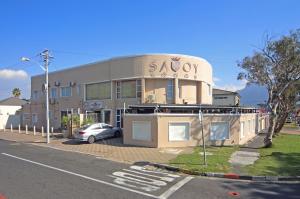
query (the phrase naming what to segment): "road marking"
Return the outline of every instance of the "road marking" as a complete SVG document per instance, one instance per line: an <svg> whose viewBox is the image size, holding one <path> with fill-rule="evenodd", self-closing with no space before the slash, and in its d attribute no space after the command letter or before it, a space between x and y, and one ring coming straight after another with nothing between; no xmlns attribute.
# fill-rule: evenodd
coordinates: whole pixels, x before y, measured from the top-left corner
<svg viewBox="0 0 300 199"><path fill-rule="evenodd" d="M80 174L65 170L41 163L33 161L23 158L12 155L5 153L0 153L3 155L7 156L20 160L27 162L44 167L58 171L72 175L76 176L92 181L104 184L110 186L118 188L132 192L146 196L153 198L161 199L159 197L151 194L146 193L132 189L121 186L111 183L97 179L93 178Z"/></svg>
<svg viewBox="0 0 300 199"><path fill-rule="evenodd" d="M110 186L128 191L153 198L160 199L166 199L171 196L174 192L181 188L184 185L190 181L194 177L189 176L180 181L171 187L162 194L159 196L154 195L126 187L112 183L104 181L87 176L73 172L62 169L45 164L37 162L27 159L5 153L0 153L3 155L20 160L37 165L47 168L65 173L79 177L92 181L96 182ZM123 173L124 175L124 171L120 176L109 176L117 179L113 182L120 182L117 184L123 184L127 185L128 187L137 188L135 187L137 186L133 185L128 186L128 185L129 184L125 182L131 182L135 184L144 185L144 187L140 187L141 190L148 191L153 191L157 190L156 186L150 185L148 183L138 182L134 179L135 180L129 179L125 179ZM168 174L164 172L157 172L149 171L149 173L160 173L165 175L169 175ZM141 171L145 169L137 168L135 165L134 169ZM178 175L169 174L174 176L179 177Z"/></svg>
<svg viewBox="0 0 300 199"><path fill-rule="evenodd" d="M166 191L161 195L160 194L159 199L166 199L170 196L176 191L181 188L181 187L187 183L194 178L190 176L189 176L185 178L174 185Z"/></svg>
<svg viewBox="0 0 300 199"><path fill-rule="evenodd" d="M122 169L122 171L118 171L111 174L113 175L109 175L110 177L115 178L114 183L124 186L137 189L142 190L149 192L153 192L158 191L162 188L168 185L167 183L169 182L173 182L175 179L181 177L178 175L172 174L164 172L156 171L152 171L147 170L143 167L139 166L131 166L130 169ZM184 184L188 183L194 177L188 176L183 179L172 186L163 193L161 195L157 196L157 198L162 199L166 199L171 196L174 192L181 188ZM159 179L161 180L157 180L157 178Z"/></svg>

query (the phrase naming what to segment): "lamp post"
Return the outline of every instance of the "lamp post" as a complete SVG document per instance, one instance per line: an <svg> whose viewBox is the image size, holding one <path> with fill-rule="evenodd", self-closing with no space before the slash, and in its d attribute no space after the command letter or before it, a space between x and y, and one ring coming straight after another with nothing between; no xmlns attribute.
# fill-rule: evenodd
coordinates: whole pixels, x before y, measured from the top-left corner
<svg viewBox="0 0 300 199"><path fill-rule="evenodd" d="M34 62L40 66L45 72L45 84L44 86L46 94L46 124L47 140L47 144L51 143L50 142L50 130L49 113L49 91L48 91L49 86L48 73L49 59L52 58L53 58L49 53L49 49L48 51L47 49L40 53L41 58L42 57L44 64L44 66L43 66L37 62L26 57L22 57L21 60L22 61L27 62L31 61Z"/></svg>

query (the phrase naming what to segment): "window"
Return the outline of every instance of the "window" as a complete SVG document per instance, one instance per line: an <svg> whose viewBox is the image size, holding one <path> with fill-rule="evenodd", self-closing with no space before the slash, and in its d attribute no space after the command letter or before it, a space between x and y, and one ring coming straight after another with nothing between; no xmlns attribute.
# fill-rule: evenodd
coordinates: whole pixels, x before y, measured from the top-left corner
<svg viewBox="0 0 300 199"><path fill-rule="evenodd" d="M37 100L39 97L39 92L37 91L33 91L32 96L32 100Z"/></svg>
<svg viewBox="0 0 300 199"><path fill-rule="evenodd" d="M139 98L140 98L142 94L141 81L142 80L136 80L136 97Z"/></svg>
<svg viewBox="0 0 300 199"><path fill-rule="evenodd" d="M245 122L241 122L240 131L240 136L241 138L245 137L244 132L244 126Z"/></svg>
<svg viewBox="0 0 300 199"><path fill-rule="evenodd" d="M86 100L97 100L110 99L111 97L111 82L104 82L100 83L88 84L86 86Z"/></svg>
<svg viewBox="0 0 300 199"><path fill-rule="evenodd" d="M187 122L183 122L179 123L169 123L169 141L180 141L189 140L189 134L190 124Z"/></svg>
<svg viewBox="0 0 300 199"><path fill-rule="evenodd" d="M50 93L50 98L57 98L57 88L51 88Z"/></svg>
<svg viewBox="0 0 300 199"><path fill-rule="evenodd" d="M71 87L62 87L61 90L61 97L71 97L72 95Z"/></svg>
<svg viewBox="0 0 300 199"><path fill-rule="evenodd" d="M132 137L134 140L151 141L151 122L145 121L133 121L132 124Z"/></svg>
<svg viewBox="0 0 300 199"><path fill-rule="evenodd" d="M117 109L116 112L116 126L122 128L123 128L123 124L122 115L124 111L123 109Z"/></svg>
<svg viewBox="0 0 300 199"><path fill-rule="evenodd" d="M136 98L136 81L134 80L130 80L132 81L122 81L121 84L121 97L124 98Z"/></svg>
<svg viewBox="0 0 300 199"><path fill-rule="evenodd" d="M167 83L167 94L166 92L167 96L167 100L173 100L174 94L174 83L173 79L169 79Z"/></svg>
<svg viewBox="0 0 300 199"><path fill-rule="evenodd" d="M122 82L118 81L116 83L116 95L117 99L121 98L121 83Z"/></svg>
<svg viewBox="0 0 300 199"><path fill-rule="evenodd" d="M81 96L81 85L77 85L77 95L80 96Z"/></svg>
<svg viewBox="0 0 300 199"><path fill-rule="evenodd" d="M229 97L223 97L215 96L214 99L227 99Z"/></svg>
<svg viewBox="0 0 300 199"><path fill-rule="evenodd" d="M35 124L37 123L38 119L37 114L32 114L32 123Z"/></svg>
<svg viewBox="0 0 300 199"><path fill-rule="evenodd" d="M211 123L210 141L211 140L222 140L229 139L229 123L227 122L215 122Z"/></svg>

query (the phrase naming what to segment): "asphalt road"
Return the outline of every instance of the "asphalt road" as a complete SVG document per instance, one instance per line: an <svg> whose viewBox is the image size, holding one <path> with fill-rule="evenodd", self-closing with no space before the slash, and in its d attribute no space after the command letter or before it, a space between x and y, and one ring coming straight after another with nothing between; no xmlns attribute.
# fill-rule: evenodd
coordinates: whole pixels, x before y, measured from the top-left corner
<svg viewBox="0 0 300 199"><path fill-rule="evenodd" d="M275 183L250 182L208 178L192 177L184 175L156 170L152 171L146 170L143 167L119 163L101 159L92 156L69 152L66 152L48 148L0 140L0 199L2 195L9 199L82 199L104 198L111 199L126 198L130 199L141 198L169 198L173 199L206 198L212 199L217 198L270 198L274 199L278 198L299 198L300 194L300 184L290 183L283 183L279 184ZM237 192L239 196L232 196L228 194L230 192Z"/></svg>

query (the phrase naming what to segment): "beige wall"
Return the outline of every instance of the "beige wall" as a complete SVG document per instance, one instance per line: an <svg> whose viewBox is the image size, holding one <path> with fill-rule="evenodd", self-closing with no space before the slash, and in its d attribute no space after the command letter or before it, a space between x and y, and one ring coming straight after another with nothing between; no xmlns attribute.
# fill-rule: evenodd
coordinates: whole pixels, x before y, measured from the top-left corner
<svg viewBox="0 0 300 199"><path fill-rule="evenodd" d="M213 100L212 104L214 105L225 106L234 106L238 104L239 104L239 98L238 96L234 94L230 94L226 95L227 94L223 94L221 95L213 95ZM218 97L226 97L226 99L218 99Z"/></svg>
<svg viewBox="0 0 300 199"><path fill-rule="evenodd" d="M53 117L50 121L52 125L57 129L60 125L60 112L67 109L77 111L78 107L83 113L85 98L85 85L91 83L110 81L112 85L111 93L113 98L106 100L100 100L103 105L103 109L107 109L112 110L111 115L112 124L115 124L115 110L123 107L124 101L127 105L132 105L151 102L147 101L149 94L155 93L155 101L151 103L173 103L183 104L183 99L187 99L189 104L201 103L208 104L212 103L211 95L208 95L208 84L212 86L212 68L208 62L201 58L183 55L163 54L154 54L152 55L146 55L126 57L121 57L93 63L81 66L53 72L49 74L49 93L53 87L57 87L58 91L58 98L54 101L50 101L50 111L53 112ZM44 81L44 75L39 75L31 77L31 86L32 94L36 89L40 94L39 100L33 101L32 99L31 105L24 105L23 113L38 113L38 122L37 126L45 125L45 95L42 90L42 85ZM145 87L142 88L142 99L136 98L116 99L115 92L115 81L128 80L130 79L142 79L145 83ZM178 82L177 87L174 87L174 100L166 101L167 78L174 78L174 83ZM61 87L69 86L71 81L75 83L72 87L72 97L60 97ZM182 98L179 98L178 87L182 88ZM55 86L55 82L59 82L60 86ZM78 89L81 91L79 94Z"/></svg>
<svg viewBox="0 0 300 199"><path fill-rule="evenodd" d="M180 147L195 146L202 145L201 132L201 126L197 114L168 114L159 113L155 114L129 114L125 115L123 135L124 133L124 144L143 146L156 147L160 148L163 147ZM211 145L219 146L228 145L237 145L244 144L251 139L256 135L257 124L257 120L258 116L257 114L211 114L205 114L203 120L203 128L206 145ZM152 130L151 134L152 138L150 142L135 140L132 137L132 123L135 121L151 121L152 126ZM189 140L183 141L169 141L169 123L175 123L180 122L189 123L190 129L189 136ZM210 140L210 134L211 124L215 122L228 122L230 130L229 131L229 139L221 140ZM241 122L246 122L250 120L256 121L254 127L249 132L245 133L244 137L241 137L240 133L241 131Z"/></svg>

